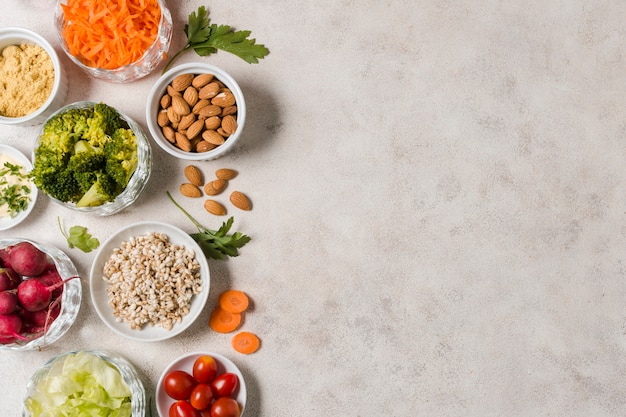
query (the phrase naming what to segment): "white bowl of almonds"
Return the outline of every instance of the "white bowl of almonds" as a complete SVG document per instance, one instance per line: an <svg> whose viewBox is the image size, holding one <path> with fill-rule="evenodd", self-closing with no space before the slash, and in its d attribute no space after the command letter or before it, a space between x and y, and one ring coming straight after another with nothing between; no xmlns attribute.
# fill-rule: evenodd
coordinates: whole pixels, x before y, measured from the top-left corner
<svg viewBox="0 0 626 417"><path fill-rule="evenodd" d="M146 117L148 128L157 144L165 151L171 155L181 159L194 161L211 160L220 157L231 150L241 135L245 123L246 107L243 92L234 78L220 68L204 63L187 63L173 68L161 76L150 91L146 111Z"/></svg>
<svg viewBox="0 0 626 417"><path fill-rule="evenodd" d="M90 273L91 298L97 313L106 325L116 333L132 340L149 342L165 340L183 332L198 318L207 301L210 287L210 274L207 260L198 244L185 231L166 223L146 221L132 224L116 232L101 246L92 265Z"/></svg>

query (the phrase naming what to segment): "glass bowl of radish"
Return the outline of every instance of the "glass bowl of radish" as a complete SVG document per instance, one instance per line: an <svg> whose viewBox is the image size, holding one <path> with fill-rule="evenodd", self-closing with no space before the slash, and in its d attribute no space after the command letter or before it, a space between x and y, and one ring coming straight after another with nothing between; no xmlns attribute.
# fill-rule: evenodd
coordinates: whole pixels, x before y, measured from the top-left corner
<svg viewBox="0 0 626 417"><path fill-rule="evenodd" d="M73 263L65 253L51 245L36 242L26 239L1 239L0 244L0 350L31 350L40 349L57 341L67 332L74 322L80 308L82 293L81 280Z"/></svg>

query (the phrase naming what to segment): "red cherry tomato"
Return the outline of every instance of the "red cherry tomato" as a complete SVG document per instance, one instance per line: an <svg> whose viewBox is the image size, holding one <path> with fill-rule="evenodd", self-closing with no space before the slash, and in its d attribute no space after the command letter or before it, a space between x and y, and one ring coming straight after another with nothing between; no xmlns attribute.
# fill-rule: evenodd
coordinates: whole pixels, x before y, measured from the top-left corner
<svg viewBox="0 0 626 417"><path fill-rule="evenodd" d="M218 398L213 404L211 408L210 417L240 417L240 409L237 401L231 398L227 397Z"/></svg>
<svg viewBox="0 0 626 417"><path fill-rule="evenodd" d="M192 407L190 403L184 400L179 400L172 404L169 409L169 417L201 417L198 411Z"/></svg>
<svg viewBox="0 0 626 417"><path fill-rule="evenodd" d="M211 388L208 384L201 383L196 386L191 393L189 401L194 408L198 410L203 410L209 407L213 399L213 396Z"/></svg>
<svg viewBox="0 0 626 417"><path fill-rule="evenodd" d="M211 383L211 387L213 391L213 396L216 398L225 397L229 397L234 393L238 386L238 376L232 373L223 373L214 378Z"/></svg>
<svg viewBox="0 0 626 417"><path fill-rule="evenodd" d="M168 396L176 400L185 400L189 399L191 392L197 383L191 374L181 370L175 370L168 373L165 377L163 383L164 390Z"/></svg>
<svg viewBox="0 0 626 417"><path fill-rule="evenodd" d="M195 360L193 367L192 374L196 381L200 383L210 383L215 377L217 373L217 362L212 356L208 355L202 355Z"/></svg>

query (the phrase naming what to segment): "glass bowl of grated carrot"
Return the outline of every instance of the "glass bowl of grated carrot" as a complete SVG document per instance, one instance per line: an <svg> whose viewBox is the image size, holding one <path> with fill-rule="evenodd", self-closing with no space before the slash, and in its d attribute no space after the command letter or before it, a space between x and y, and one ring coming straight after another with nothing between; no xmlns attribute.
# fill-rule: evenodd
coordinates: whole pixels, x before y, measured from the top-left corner
<svg viewBox="0 0 626 417"><path fill-rule="evenodd" d="M164 59L169 49L172 36L172 17L164 0L58 0L55 11L55 27L59 43L63 50L74 63L92 77L113 83L125 83L134 81L151 73Z"/></svg>

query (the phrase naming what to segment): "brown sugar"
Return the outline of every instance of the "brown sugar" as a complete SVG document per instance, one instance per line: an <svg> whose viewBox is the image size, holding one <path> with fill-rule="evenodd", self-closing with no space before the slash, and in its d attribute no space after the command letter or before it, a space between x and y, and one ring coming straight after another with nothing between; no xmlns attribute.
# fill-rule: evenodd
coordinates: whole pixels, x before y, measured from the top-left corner
<svg viewBox="0 0 626 417"><path fill-rule="evenodd" d="M29 44L7 46L0 52L0 115L7 117L23 117L39 109L45 102L51 94L54 83L54 65L49 55L41 46Z"/></svg>

